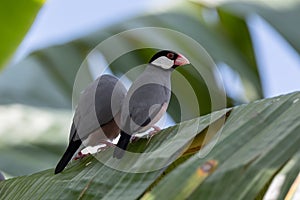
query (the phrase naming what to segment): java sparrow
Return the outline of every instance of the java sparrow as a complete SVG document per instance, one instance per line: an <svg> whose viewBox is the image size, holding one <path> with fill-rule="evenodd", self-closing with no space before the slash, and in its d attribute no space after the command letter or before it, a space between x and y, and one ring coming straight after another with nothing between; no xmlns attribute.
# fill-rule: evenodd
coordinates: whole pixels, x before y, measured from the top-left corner
<svg viewBox="0 0 300 200"><path fill-rule="evenodd" d="M65 152L55 169L55 174L60 173L72 158L75 155L87 146L95 146L101 144L107 144L108 140L113 140L119 135L120 131L118 126L120 118L120 110L127 91L123 84L116 77L109 75L102 75L88 86L81 94L79 98L79 102L76 108L71 127L69 139L69 144Z"/></svg>
<svg viewBox="0 0 300 200"><path fill-rule="evenodd" d="M172 51L164 50L157 53L151 58L144 71L133 83L129 89L122 106L120 126L121 130L121 136L114 151L113 157L120 159L124 154L132 135L138 132L143 132L152 127L163 115L166 111L171 97L171 73L176 67L189 64L189 60L182 55Z"/></svg>

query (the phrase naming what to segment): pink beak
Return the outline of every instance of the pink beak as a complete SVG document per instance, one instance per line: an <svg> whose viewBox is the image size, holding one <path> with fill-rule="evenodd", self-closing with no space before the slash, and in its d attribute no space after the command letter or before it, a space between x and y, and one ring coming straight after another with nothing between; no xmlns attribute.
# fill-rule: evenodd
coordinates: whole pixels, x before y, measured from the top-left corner
<svg viewBox="0 0 300 200"><path fill-rule="evenodd" d="M180 53L175 61L174 65L179 66L190 64L189 60L185 57L182 55Z"/></svg>

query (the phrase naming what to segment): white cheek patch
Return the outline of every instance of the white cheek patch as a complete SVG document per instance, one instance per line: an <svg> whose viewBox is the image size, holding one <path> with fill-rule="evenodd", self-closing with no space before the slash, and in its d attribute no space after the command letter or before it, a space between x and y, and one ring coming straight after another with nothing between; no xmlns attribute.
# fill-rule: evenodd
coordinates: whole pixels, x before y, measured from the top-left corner
<svg viewBox="0 0 300 200"><path fill-rule="evenodd" d="M164 69L168 69L172 68L173 64L174 66L174 61L171 60L166 57L162 56L163 57L160 57L153 61L152 64L160 67Z"/></svg>

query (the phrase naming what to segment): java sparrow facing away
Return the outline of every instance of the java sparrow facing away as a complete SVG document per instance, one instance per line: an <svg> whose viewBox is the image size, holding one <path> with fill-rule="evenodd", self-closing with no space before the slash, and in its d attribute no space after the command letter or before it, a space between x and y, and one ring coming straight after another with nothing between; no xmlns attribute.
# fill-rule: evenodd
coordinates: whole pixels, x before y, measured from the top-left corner
<svg viewBox="0 0 300 200"><path fill-rule="evenodd" d="M101 144L109 144L108 140L112 140L118 136L120 132L118 125L119 124L121 107L127 91L123 84L115 77L110 75L102 75L88 86L80 95L79 102L76 108L70 132L69 140L69 144L65 152L55 169L55 174L60 173L72 158L75 155L87 146L95 146Z"/></svg>
<svg viewBox="0 0 300 200"><path fill-rule="evenodd" d="M163 115L166 111L171 97L171 73L176 67L189 64L189 60L182 55L172 51L164 50L155 54L150 60L144 71L133 83L129 89L122 106L121 115L121 122L120 126L121 130L121 136L115 148L113 156L120 159L124 154L132 135L138 132L143 132L152 127Z"/></svg>

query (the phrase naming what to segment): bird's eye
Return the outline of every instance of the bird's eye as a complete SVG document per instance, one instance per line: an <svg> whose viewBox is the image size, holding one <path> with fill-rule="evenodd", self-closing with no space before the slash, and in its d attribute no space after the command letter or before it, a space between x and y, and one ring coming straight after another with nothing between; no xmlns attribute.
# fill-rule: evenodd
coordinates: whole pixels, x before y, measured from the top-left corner
<svg viewBox="0 0 300 200"><path fill-rule="evenodd" d="M172 59L174 59L174 54L172 53L168 53L167 56L167 58Z"/></svg>

